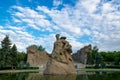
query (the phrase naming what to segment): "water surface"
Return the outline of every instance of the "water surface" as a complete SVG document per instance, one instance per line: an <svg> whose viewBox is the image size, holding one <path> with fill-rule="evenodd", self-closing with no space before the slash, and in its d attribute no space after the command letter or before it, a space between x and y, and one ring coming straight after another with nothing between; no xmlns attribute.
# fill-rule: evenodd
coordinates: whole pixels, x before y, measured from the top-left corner
<svg viewBox="0 0 120 80"><path fill-rule="evenodd" d="M25 72L19 73L0 73L0 80L120 80L120 72L99 72L101 71L97 72L99 71L95 72L91 71L93 72L86 72L84 71L82 72L77 75L43 75L40 73L36 73L38 72L34 73Z"/></svg>

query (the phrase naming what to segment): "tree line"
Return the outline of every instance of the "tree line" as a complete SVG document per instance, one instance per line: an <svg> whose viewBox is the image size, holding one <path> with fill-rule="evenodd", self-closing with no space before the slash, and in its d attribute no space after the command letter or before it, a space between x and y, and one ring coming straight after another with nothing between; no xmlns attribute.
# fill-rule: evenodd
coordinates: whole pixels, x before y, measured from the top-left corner
<svg viewBox="0 0 120 80"><path fill-rule="evenodd" d="M16 68L21 61L26 62L26 61L27 57L26 59L27 55L23 52L18 52L17 48L15 44L12 45L11 41L10 40L8 35L4 36L6 37L1 41L0 56L0 69L11 69Z"/></svg>
<svg viewBox="0 0 120 80"><path fill-rule="evenodd" d="M94 46L92 50L92 56L90 62L91 60L91 64L95 64L95 67L101 67L99 66L104 67L105 65L112 66L117 66L115 65L119 66L120 64L120 51L107 51L109 52L101 51L99 53L99 48L96 46Z"/></svg>

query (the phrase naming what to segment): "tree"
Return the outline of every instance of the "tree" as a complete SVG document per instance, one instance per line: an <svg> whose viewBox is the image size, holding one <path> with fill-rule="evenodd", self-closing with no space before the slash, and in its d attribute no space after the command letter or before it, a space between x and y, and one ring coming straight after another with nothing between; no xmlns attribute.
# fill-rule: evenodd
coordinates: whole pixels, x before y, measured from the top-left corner
<svg viewBox="0 0 120 80"><path fill-rule="evenodd" d="M17 56L18 64L18 68L23 69L21 68L25 67L25 64L28 68L29 64L27 62L27 54L24 52L18 52Z"/></svg>
<svg viewBox="0 0 120 80"><path fill-rule="evenodd" d="M38 50L41 51L45 51L45 47L44 49L42 45L40 45L39 47L38 45Z"/></svg>
<svg viewBox="0 0 120 80"><path fill-rule="evenodd" d="M0 49L0 68L2 68L4 64L3 60L3 56L2 49Z"/></svg>
<svg viewBox="0 0 120 80"><path fill-rule="evenodd" d="M1 48L2 46L1 51L1 62L0 60L1 64L1 67L10 67L11 61L10 52L11 52L10 48L11 50L11 41L9 40L9 36L7 34L6 36L3 40L2 42L1 40Z"/></svg>
<svg viewBox="0 0 120 80"><path fill-rule="evenodd" d="M102 62L102 57L100 53L97 53L95 57L95 66L96 68L100 67L100 66Z"/></svg>
<svg viewBox="0 0 120 80"><path fill-rule="evenodd" d="M92 50L92 62L94 65L96 58L96 54L97 56L98 50L99 50L97 46L94 46Z"/></svg>
<svg viewBox="0 0 120 80"><path fill-rule="evenodd" d="M26 62L27 60L27 54L24 52L18 52L17 55L18 65L22 60L22 62Z"/></svg>
<svg viewBox="0 0 120 80"><path fill-rule="evenodd" d="M114 52L115 56L114 54L114 61L115 65L120 65L120 51L116 52Z"/></svg>
<svg viewBox="0 0 120 80"><path fill-rule="evenodd" d="M11 56L12 60L11 58L11 64L13 70L13 67L17 67L17 48L15 44L14 44L12 48L11 49Z"/></svg>
<svg viewBox="0 0 120 80"><path fill-rule="evenodd" d="M110 63L111 64L112 63L113 65L115 58L116 57L119 55L116 56L116 52L100 52L100 54L101 54L103 58L106 63ZM118 58L115 59L118 60Z"/></svg>

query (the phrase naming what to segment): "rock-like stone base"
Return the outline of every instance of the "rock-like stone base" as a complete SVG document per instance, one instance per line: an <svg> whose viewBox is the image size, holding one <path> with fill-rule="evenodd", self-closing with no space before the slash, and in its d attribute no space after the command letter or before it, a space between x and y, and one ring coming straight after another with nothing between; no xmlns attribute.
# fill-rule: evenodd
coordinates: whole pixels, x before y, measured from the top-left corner
<svg viewBox="0 0 120 80"><path fill-rule="evenodd" d="M73 65L75 64L73 64L69 63L71 64L67 63L62 63L53 59L52 59L48 61L47 66L44 72L42 73L45 74L77 74L77 73Z"/></svg>

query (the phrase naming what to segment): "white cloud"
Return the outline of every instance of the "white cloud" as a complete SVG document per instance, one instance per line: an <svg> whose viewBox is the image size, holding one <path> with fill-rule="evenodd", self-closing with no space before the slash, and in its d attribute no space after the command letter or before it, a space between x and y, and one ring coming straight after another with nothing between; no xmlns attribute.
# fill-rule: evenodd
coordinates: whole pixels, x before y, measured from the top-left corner
<svg viewBox="0 0 120 80"><path fill-rule="evenodd" d="M43 12L49 15L52 19L52 20L54 23L56 25L61 28L58 28L62 31L63 30L67 32L69 32L77 34L81 34L81 31L79 27L78 28L79 24L77 25L75 21L76 21L74 18L74 21L71 15L70 17L71 12L70 14L71 8L67 7L67 8L61 10L61 11L54 9L51 10L51 11L48 9L44 7L45 9L46 10L42 9L43 8L39 6L38 9L38 10L42 10ZM54 29L56 29L55 27Z"/></svg>
<svg viewBox="0 0 120 80"><path fill-rule="evenodd" d="M0 29L3 29L3 26L0 26Z"/></svg>
<svg viewBox="0 0 120 80"><path fill-rule="evenodd" d="M5 35L16 35L14 34L16 33L11 30L0 30L1 33Z"/></svg>
<svg viewBox="0 0 120 80"><path fill-rule="evenodd" d="M13 18L13 20L16 24L17 23L21 22L19 19L15 18Z"/></svg>
<svg viewBox="0 0 120 80"><path fill-rule="evenodd" d="M103 4L102 10L104 12L102 13L106 13L114 11L115 9L112 4L108 3L107 3Z"/></svg>
<svg viewBox="0 0 120 80"><path fill-rule="evenodd" d="M9 29L11 29L15 31L20 31L25 29L22 27L10 26L9 25Z"/></svg>
<svg viewBox="0 0 120 80"><path fill-rule="evenodd" d="M84 29L83 32L84 33L87 35L90 35L91 34L90 30L86 29Z"/></svg>
<svg viewBox="0 0 120 80"><path fill-rule="evenodd" d="M79 2L82 3L78 5L82 5L80 6L84 8L82 9L84 9L89 13L94 13L92 12L96 11L97 6L100 1L101 0L83 0Z"/></svg>
<svg viewBox="0 0 120 80"><path fill-rule="evenodd" d="M38 6L37 9L38 10L46 12L46 13L50 13L50 11L47 7L43 6Z"/></svg>
<svg viewBox="0 0 120 80"><path fill-rule="evenodd" d="M63 1L61 0L53 0L53 5L56 6L62 5Z"/></svg>
<svg viewBox="0 0 120 80"><path fill-rule="evenodd" d="M27 7L23 8L24 7L14 6L11 8L16 9L20 11L16 12L14 11L13 17L14 16L13 20L16 22L16 21L20 23L26 22L25 23L29 25L27 26L33 27L31 28L38 30L42 30L40 29L44 27L45 28L51 26L51 24L46 18L45 14L44 14L40 12L35 11ZM44 8L46 7L41 7Z"/></svg>

